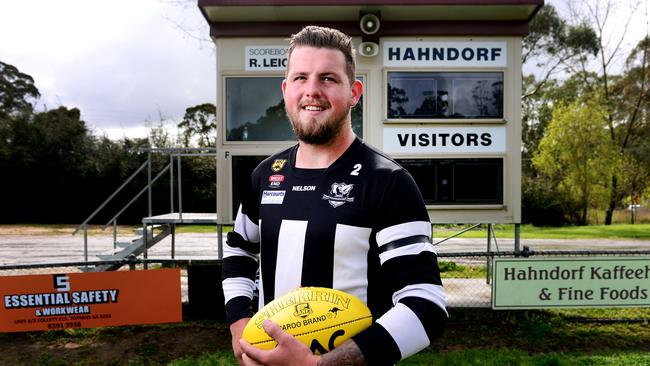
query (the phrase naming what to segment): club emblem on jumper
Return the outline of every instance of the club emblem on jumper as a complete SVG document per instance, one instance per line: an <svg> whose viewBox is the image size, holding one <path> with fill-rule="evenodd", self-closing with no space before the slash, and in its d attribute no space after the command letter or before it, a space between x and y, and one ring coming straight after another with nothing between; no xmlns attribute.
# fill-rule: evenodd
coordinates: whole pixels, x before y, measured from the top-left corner
<svg viewBox="0 0 650 366"><path fill-rule="evenodd" d="M304 318L305 318L314 312L311 308L309 303L300 303L296 305L295 304L295 309L294 316L298 316Z"/></svg>
<svg viewBox="0 0 650 366"><path fill-rule="evenodd" d="M338 183L333 183L328 194L323 195L322 199L326 200L335 208L340 206L347 202L354 202L354 198L349 196L353 188L354 184Z"/></svg>
<svg viewBox="0 0 650 366"><path fill-rule="evenodd" d="M287 160L283 159L276 159L273 163L271 167L272 171L277 172L278 172L283 169L284 166Z"/></svg>

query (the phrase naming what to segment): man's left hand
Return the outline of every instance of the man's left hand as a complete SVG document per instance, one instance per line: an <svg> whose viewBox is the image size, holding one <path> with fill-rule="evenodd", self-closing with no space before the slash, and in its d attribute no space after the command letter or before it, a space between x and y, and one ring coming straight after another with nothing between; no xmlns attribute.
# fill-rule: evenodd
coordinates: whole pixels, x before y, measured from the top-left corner
<svg viewBox="0 0 650 366"><path fill-rule="evenodd" d="M313 355L308 347L286 332L277 324L269 320L265 320L263 324L264 329L268 335L275 339L278 343L277 347L272 350L262 350L253 346L243 339L239 340L244 353L242 357L245 365L250 366L266 365L267 366L316 366L320 356Z"/></svg>

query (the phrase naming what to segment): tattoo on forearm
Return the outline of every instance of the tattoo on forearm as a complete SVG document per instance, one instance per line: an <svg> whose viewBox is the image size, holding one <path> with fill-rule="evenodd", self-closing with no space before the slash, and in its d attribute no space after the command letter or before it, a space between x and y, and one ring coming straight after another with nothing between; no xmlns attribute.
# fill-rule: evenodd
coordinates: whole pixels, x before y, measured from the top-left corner
<svg viewBox="0 0 650 366"><path fill-rule="evenodd" d="M321 356L317 366L366 366L367 364L363 354L354 341L348 340L332 351Z"/></svg>

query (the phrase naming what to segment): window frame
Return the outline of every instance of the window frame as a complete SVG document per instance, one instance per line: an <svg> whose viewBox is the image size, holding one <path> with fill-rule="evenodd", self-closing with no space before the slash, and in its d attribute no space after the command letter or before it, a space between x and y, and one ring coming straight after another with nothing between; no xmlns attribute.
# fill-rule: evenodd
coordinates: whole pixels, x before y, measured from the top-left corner
<svg viewBox="0 0 650 366"><path fill-rule="evenodd" d="M449 124L504 124L508 122L507 113L509 105L507 100L508 90L506 89L509 82L508 77L508 73L506 68L412 68L401 67L383 68L382 103L382 119L385 124L409 124L426 123ZM502 118L389 118L388 113L388 108L390 104L388 98L389 73L399 73L421 74L432 73L460 73L464 74L481 73L500 73L502 76Z"/></svg>
<svg viewBox="0 0 650 366"><path fill-rule="evenodd" d="M275 140L271 141L251 140L246 141L240 140L233 141L227 139L228 134L227 117L227 80L241 78L285 78L285 73L279 74L276 72L263 72L252 74L249 72L223 72L219 80L218 98L221 108L218 108L217 115L219 120L218 127L219 140L222 146L246 146L257 145L262 147L267 146L276 146L280 147L290 145L297 143L297 139L287 140ZM361 120L362 138L367 138L368 132L368 111L367 107L368 99L367 90L368 92L369 72L366 70L357 70L356 77L363 79L364 92L361 101L362 115ZM281 93L280 84L277 88Z"/></svg>
<svg viewBox="0 0 650 366"><path fill-rule="evenodd" d="M478 209L495 210L501 210L506 207L507 193L506 189L507 159L504 155L486 155L484 156L438 156L434 157L412 156L403 156L395 157L396 161L401 165L403 160L434 160L436 165L436 171L438 164L442 161L453 161L455 164L463 160L493 160L491 161L500 160L501 164L500 169L501 170L498 184L500 185L499 189L501 203L489 202L484 203L476 202L469 202L465 203L454 201L447 203L443 202L439 203L431 203L423 196L427 210L474 210ZM437 173L432 172L434 181ZM403 166L407 171L411 174L407 167ZM412 179L416 180L415 175ZM452 191L455 188L451 187Z"/></svg>

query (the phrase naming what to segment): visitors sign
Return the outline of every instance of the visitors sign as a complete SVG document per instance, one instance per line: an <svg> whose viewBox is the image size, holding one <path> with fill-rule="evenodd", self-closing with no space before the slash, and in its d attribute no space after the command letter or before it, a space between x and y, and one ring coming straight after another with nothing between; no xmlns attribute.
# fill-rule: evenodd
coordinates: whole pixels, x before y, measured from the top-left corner
<svg viewBox="0 0 650 366"><path fill-rule="evenodd" d="M540 259L522 258L494 258L493 265L492 309L525 309L559 307L650 307L650 257L593 257L591 258L544 258Z"/></svg>

